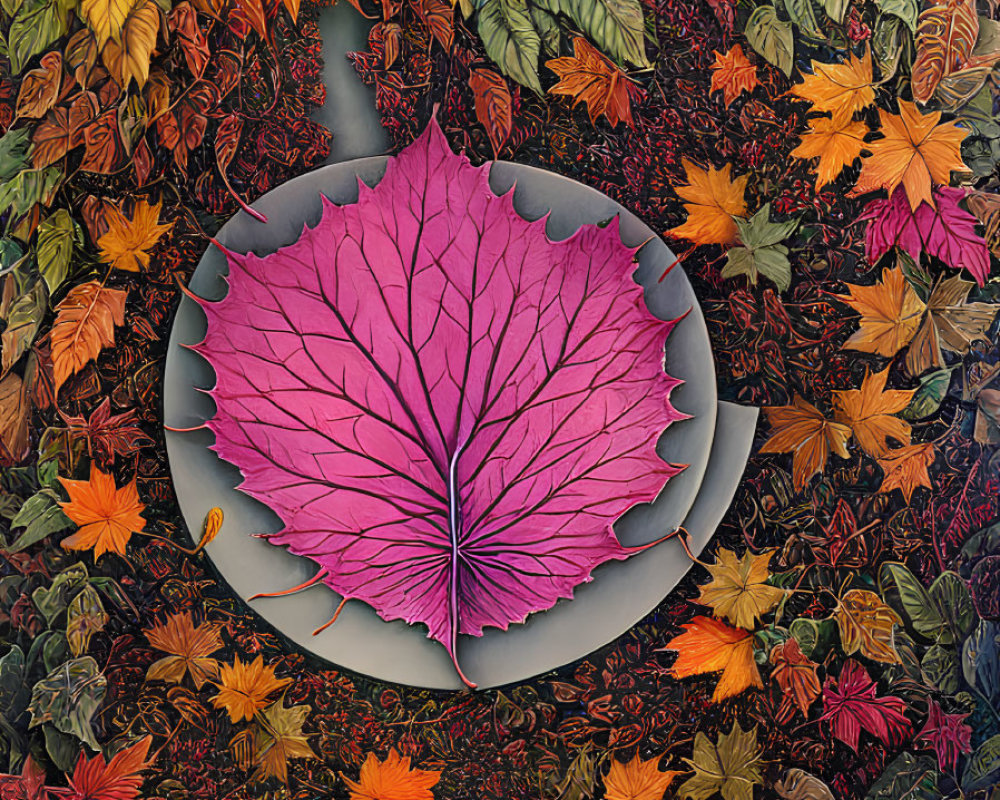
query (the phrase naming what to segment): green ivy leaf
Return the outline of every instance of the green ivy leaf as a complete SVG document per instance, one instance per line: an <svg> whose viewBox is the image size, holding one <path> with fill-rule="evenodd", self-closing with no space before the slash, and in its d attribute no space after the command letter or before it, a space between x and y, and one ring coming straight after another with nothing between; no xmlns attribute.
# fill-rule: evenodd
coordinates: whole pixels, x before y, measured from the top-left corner
<svg viewBox="0 0 1000 800"><path fill-rule="evenodd" d="M58 288L67 277L72 253L74 246L82 246L83 240L82 231L66 209L58 209L38 226L37 257L39 270L51 294Z"/></svg>
<svg viewBox="0 0 1000 800"><path fill-rule="evenodd" d="M487 54L500 68L502 72L541 96L542 90L537 70L537 66L541 47L541 40L533 25L526 0L485 0L478 11L478 30Z"/></svg>
<svg viewBox="0 0 1000 800"><path fill-rule="evenodd" d="M764 5L756 8L748 20L744 32L747 39L753 49L770 63L782 70L786 76L790 76L794 65L794 34L790 23L779 20L775 8L769 5Z"/></svg>
<svg viewBox="0 0 1000 800"><path fill-rule="evenodd" d="M968 759L961 781L961 787L966 793L989 787L1000 777L1000 735L995 735L981 744Z"/></svg>
<svg viewBox="0 0 1000 800"><path fill-rule="evenodd" d="M915 756L909 753L903 753L890 764L880 778L874 783L866 796L866 800L938 800L943 797L937 785L940 774L935 768L934 758L925 755Z"/></svg>
<svg viewBox="0 0 1000 800"><path fill-rule="evenodd" d="M530 13L534 26L539 33L541 40L546 52L553 56L558 56L561 37L561 32L555 16L548 11L535 5L530 5Z"/></svg>
<svg viewBox="0 0 1000 800"><path fill-rule="evenodd" d="M31 210L34 205L42 203L48 206L63 175L56 167L47 167L43 169L32 169L22 170L10 180L0 184L0 214L12 210L15 216L19 217Z"/></svg>
<svg viewBox="0 0 1000 800"><path fill-rule="evenodd" d="M940 574L930 586L929 595L945 624L938 636L938 643L949 644L960 642L972 631L978 617L974 608L970 592L963 579L955 572L947 571Z"/></svg>
<svg viewBox="0 0 1000 800"><path fill-rule="evenodd" d="M882 565L880 582L883 596L904 612L914 630L922 636L932 640L936 638L944 623L927 590L905 565L898 563L886 563ZM898 593L898 602L889 592L891 585L890 580L894 583Z"/></svg>
<svg viewBox="0 0 1000 800"><path fill-rule="evenodd" d="M50 626L57 617L68 605L72 597L88 582L89 575L84 563L78 562L65 569L57 575L49 587L39 586L32 594L32 600L45 617Z"/></svg>
<svg viewBox="0 0 1000 800"><path fill-rule="evenodd" d="M884 14L892 15L905 23L912 33L916 33L917 20L919 12L918 3L914 0L877 0L876 4L879 10Z"/></svg>
<svg viewBox="0 0 1000 800"><path fill-rule="evenodd" d="M66 634L70 650L74 656L78 656L85 652L94 633L102 631L108 619L97 590L88 583L82 591L73 598L68 607Z"/></svg>
<svg viewBox="0 0 1000 800"><path fill-rule="evenodd" d="M71 528L75 525L63 512L57 501L56 493L50 489L43 489L27 500L11 522L11 528L25 527L22 532L8 550L13 554L45 538L53 533Z"/></svg>
<svg viewBox="0 0 1000 800"><path fill-rule="evenodd" d="M32 716L29 729L50 721L60 732L72 735L89 745L95 752L100 750L91 725L91 719L102 701L106 692L107 682L96 661L88 655L59 665L33 687L29 710Z"/></svg>
<svg viewBox="0 0 1000 800"><path fill-rule="evenodd" d="M822 35L820 30L814 13L812 0L783 0L784 6L790 18L791 22L798 26L801 30L809 35L818 37Z"/></svg>
<svg viewBox="0 0 1000 800"><path fill-rule="evenodd" d="M791 279L791 266L787 257L789 249L780 243L790 235L798 225L798 220L776 223L769 220L769 204L765 204L749 221L734 217L743 246L731 247L727 254L727 262L721 272L723 279L744 275L755 286L761 274L772 281L783 291L790 287Z"/></svg>
<svg viewBox="0 0 1000 800"><path fill-rule="evenodd" d="M0 139L0 181L7 181L28 165L28 147L30 143L31 128L9 129Z"/></svg>
<svg viewBox="0 0 1000 800"><path fill-rule="evenodd" d="M8 48L12 74L16 75L22 72L31 58L40 53L68 31L68 13L77 4L71 0L26 0L19 8L11 24L8 34Z"/></svg>
<svg viewBox="0 0 1000 800"><path fill-rule="evenodd" d="M579 25L601 50L620 63L627 61L640 67L646 67L650 65L646 57L644 44L645 32L642 7L638 0L558 0L562 12Z"/></svg>
<svg viewBox="0 0 1000 800"><path fill-rule="evenodd" d="M902 418L912 421L923 419L937 412L947 393L951 380L952 374L957 365L929 373L922 378L909 405L901 414Z"/></svg>
<svg viewBox="0 0 1000 800"><path fill-rule="evenodd" d="M0 337L0 377L6 374L11 368L31 346L39 329L47 307L47 294L44 284L36 279L36 282L30 291L18 298L11 306L6 318L6 327Z"/></svg>

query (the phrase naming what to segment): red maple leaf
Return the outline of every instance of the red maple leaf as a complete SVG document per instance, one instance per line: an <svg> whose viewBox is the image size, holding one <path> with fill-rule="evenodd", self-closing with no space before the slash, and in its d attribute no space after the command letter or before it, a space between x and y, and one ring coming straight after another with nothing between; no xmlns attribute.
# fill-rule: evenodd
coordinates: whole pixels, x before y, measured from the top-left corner
<svg viewBox="0 0 1000 800"><path fill-rule="evenodd" d="M960 754L971 752L971 728L965 721L969 714L946 714L936 700L930 699L928 717L924 726L915 738L935 751L940 767L952 773L956 770Z"/></svg>
<svg viewBox="0 0 1000 800"><path fill-rule="evenodd" d="M910 731L910 723L902 712L906 709L906 705L900 698L892 696L876 697L877 686L860 663L852 659L847 659L836 682L831 676L827 678L823 688L824 713L821 718L829 721L834 736L856 751L861 730L866 730L887 744L898 742Z"/></svg>
<svg viewBox="0 0 1000 800"><path fill-rule="evenodd" d="M136 448L143 445L152 444L152 440L134 424L135 416L135 409L114 415L110 414L110 398L106 397L86 420L83 416L69 416L60 411L60 415L66 425L71 437L84 439L88 445L88 453L91 458L104 462L110 461L117 455L128 455Z"/></svg>
<svg viewBox="0 0 1000 800"><path fill-rule="evenodd" d="M319 563L323 580L343 597L364 600L384 618L425 624L454 659L458 634L480 636L486 626L504 628L569 597L600 563L634 554L616 540L611 526L631 505L652 501L678 469L656 455L656 438L681 415L668 402L676 381L663 372L663 343L674 324L655 319L644 306L641 288L631 281L635 250L622 245L616 220L606 227L586 226L564 242L546 237L544 220L528 223L513 211L511 194L499 198L489 189L488 170L452 153L435 121L416 142L391 161L377 188L360 187L358 203L338 207L324 199L322 219L291 245L267 257L230 253L229 294L220 302L202 303L209 322L205 340L195 348L216 368L214 450L244 473L240 489L276 511L285 527L269 539Z"/></svg>
<svg viewBox="0 0 1000 800"><path fill-rule="evenodd" d="M45 771L28 755L23 765L20 775L8 774L0 774L0 800L49 800L68 794L66 789L47 787L45 783Z"/></svg>
<svg viewBox="0 0 1000 800"><path fill-rule="evenodd" d="M135 800L143 780L140 773L152 763L146 759L152 737L148 735L131 746L117 753L107 763L102 753L89 760L81 753L69 782L72 792L69 796L69 800Z"/></svg>

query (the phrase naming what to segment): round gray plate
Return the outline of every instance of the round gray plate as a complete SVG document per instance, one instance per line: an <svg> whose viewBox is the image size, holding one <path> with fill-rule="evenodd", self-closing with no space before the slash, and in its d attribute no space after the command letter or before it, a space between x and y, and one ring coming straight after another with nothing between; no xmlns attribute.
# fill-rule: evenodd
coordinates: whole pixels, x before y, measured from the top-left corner
<svg viewBox="0 0 1000 800"><path fill-rule="evenodd" d="M643 285L649 309L663 320L689 313L668 339L665 364L668 373L686 381L672 392L673 405L694 417L671 425L657 445L665 460L690 466L667 484L654 504L633 508L614 525L623 544L635 545L655 540L684 522L704 478L716 425L717 402L715 369L705 323L690 284L678 266L661 283L657 280L675 257L653 231L611 199L579 183L536 168L499 161L491 169L490 184L499 194L516 184L514 206L526 218L535 219L551 211L546 230L556 240L569 236L583 223L595 223L620 214L622 239L630 246L647 242L640 252L636 279ZM669 541L624 562L612 562L595 569L593 582L578 587L573 598L504 631L492 628L482 637L460 637L457 654L467 676L484 688L519 681L583 657L622 634L654 608L692 565L677 541ZM213 435L204 431L165 434L174 487L188 528L197 535L210 508L220 506L226 515L222 532L206 551L221 574L240 597L290 588L315 574L316 564L249 535L280 530L280 521L268 508L237 491L240 473L209 450ZM305 649L336 664L381 680L432 688L462 687L442 646L426 637L426 630L400 621L385 622L363 602L348 602L337 623L316 637L311 632L329 619L341 599L322 583L292 596L251 601L251 608ZM387 158L370 157L324 167L279 186L252 205L270 220L264 225L240 212L222 228L217 238L223 245L241 252L270 253L296 240L304 224L315 225L320 215L320 192L338 204L356 201L358 177L373 187L383 175ZM214 415L214 404L201 390L214 385L214 372L202 358L182 346L202 341L206 319L197 304L186 297L179 307L171 333L165 370L164 419L170 427L193 427ZM209 247L195 271L189 288L199 296L217 300L225 294L226 259L217 248Z"/></svg>

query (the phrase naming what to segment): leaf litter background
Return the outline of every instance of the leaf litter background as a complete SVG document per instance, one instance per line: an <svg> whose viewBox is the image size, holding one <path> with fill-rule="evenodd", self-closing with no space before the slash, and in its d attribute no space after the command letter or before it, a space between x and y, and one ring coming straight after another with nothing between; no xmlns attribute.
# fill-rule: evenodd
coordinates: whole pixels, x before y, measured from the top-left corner
<svg viewBox="0 0 1000 800"><path fill-rule="evenodd" d="M254 0L105 4L97 0L3 0L0 163L2 367L0 401L4 542L0 588L0 797L272 797L609 798L892 798L995 797L1000 771L998 647L1000 374L994 281L1000 129L994 119L995 9L988 4L683 2L447 5L428 0L360 7L379 21L354 66L371 86L396 151L422 131L436 103L446 136L478 164L496 155L563 173L611 195L664 234L682 260L708 316L724 398L766 407L745 478L714 542L663 606L618 641L579 663L501 692L435 693L375 683L299 655L218 584L198 545L214 536L242 535L211 514L203 531L181 531L159 431L160 386L168 323L209 236L239 205L323 161L331 139L308 115L322 101L316 5Z"/></svg>

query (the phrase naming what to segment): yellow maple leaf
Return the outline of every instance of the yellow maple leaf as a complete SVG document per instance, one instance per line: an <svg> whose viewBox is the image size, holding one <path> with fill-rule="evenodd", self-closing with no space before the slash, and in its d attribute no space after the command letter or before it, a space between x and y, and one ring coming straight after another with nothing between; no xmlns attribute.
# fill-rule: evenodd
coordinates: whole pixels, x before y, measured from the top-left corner
<svg viewBox="0 0 1000 800"><path fill-rule="evenodd" d="M916 390L885 390L889 367L882 371L875 373L866 373L860 389L834 391L834 410L837 421L850 427L863 451L872 457L879 458L889 453L888 438L894 439L905 446L910 444L910 424L894 416L907 407Z"/></svg>
<svg viewBox="0 0 1000 800"><path fill-rule="evenodd" d="M881 131L884 137L866 145L872 154L863 160L860 177L848 196L856 196L884 188L890 195L897 186L903 185L912 210L916 210L923 201L935 208L931 185L949 183L951 171L967 171L960 152L961 143L968 132L952 122L941 123L941 112L922 114L914 103L900 99L899 104L900 114L896 115L880 109Z"/></svg>
<svg viewBox="0 0 1000 800"><path fill-rule="evenodd" d="M867 658L885 663L902 663L893 645L893 626L902 624L901 618L872 591L857 589L851 589L845 593L834 611L840 634L843 650L848 656L858 651Z"/></svg>
<svg viewBox="0 0 1000 800"><path fill-rule="evenodd" d="M350 800L433 800L433 795L430 790L440 779L440 771L423 770L410 767L410 757L401 758L393 747L384 761L379 761L374 753L369 753L361 769L358 782L352 781L341 773L342 778L350 791Z"/></svg>
<svg viewBox="0 0 1000 800"><path fill-rule="evenodd" d="M849 457L846 445L851 436L851 429L843 424L826 419L818 409L796 394L791 405L764 408L765 413L774 432L761 448L760 453L793 453L792 471L795 489L800 492L812 477L824 470L829 453L833 452L843 458Z"/></svg>
<svg viewBox="0 0 1000 800"><path fill-rule="evenodd" d="M851 165L861 154L866 145L862 139L869 130L863 122L852 122L849 118L840 120L820 117L810 120L810 129L801 135L801 143L790 154L801 159L809 159L819 157L816 186L817 191L837 178L846 166Z"/></svg>
<svg viewBox="0 0 1000 800"><path fill-rule="evenodd" d="M100 257L103 262L111 264L116 268L128 271L139 271L149 265L150 257L148 252L158 241L162 235L172 227L172 223L158 224L162 203L149 205L143 198L136 202L132 218L126 217L119 209L109 206L107 212L108 231L98 239L98 245L101 251Z"/></svg>
<svg viewBox="0 0 1000 800"><path fill-rule="evenodd" d="M864 55L860 58L852 55L843 64L829 64L816 61L811 62L812 75L803 75L804 80L790 89L791 93L812 103L812 111L831 114L834 121L839 124L847 123L854 113L869 106L874 102L875 94L872 86L873 76L870 50L866 47Z"/></svg>
<svg viewBox="0 0 1000 800"><path fill-rule="evenodd" d="M258 655L253 662L243 663L237 655L232 665L220 665L220 682L215 684L220 692L211 699L214 706L220 709L224 708L229 714L232 722L252 719L255 713L269 704L268 697L275 691L292 682L290 678L275 678L275 668L264 665L262 656Z"/></svg>
<svg viewBox="0 0 1000 800"><path fill-rule="evenodd" d="M711 607L717 615L725 618L739 627L749 629L753 627L758 617L773 609L785 594L782 590L766 583L769 576L769 563L774 554L774 550L756 555L747 550L739 560L733 551L720 547L715 564L705 565L713 578L711 582L700 587L701 593L697 602Z"/></svg>
<svg viewBox="0 0 1000 800"><path fill-rule="evenodd" d="M255 736L255 760L258 766L255 775L258 779L276 778L285 783L288 778L288 760L294 758L318 758L310 746L302 728L311 709L308 705L291 706L287 708L279 701L271 705L261 712L260 718L261 728Z"/></svg>
<svg viewBox="0 0 1000 800"><path fill-rule="evenodd" d="M930 441L890 450L884 457L877 459L885 474L878 493L888 493L898 488L903 494L908 505L914 490L920 486L930 489L931 484L927 469L935 459L934 445Z"/></svg>
<svg viewBox="0 0 1000 800"><path fill-rule="evenodd" d="M760 83L757 76L756 68L747 58L740 44L735 44L724 54L714 51L715 61L710 67L712 71L710 93L722 90L724 103L727 109L742 92L751 93Z"/></svg>
<svg viewBox="0 0 1000 800"><path fill-rule="evenodd" d="M710 617L697 616L689 623L681 625L685 632L673 638L663 649L678 651L678 656L670 671L673 677L680 678L722 671L722 675L713 693L712 701L717 702L740 693L751 686L763 688L753 651L753 634L749 631L731 627Z"/></svg>
<svg viewBox="0 0 1000 800"><path fill-rule="evenodd" d="M146 524L141 512L146 508L139 500L135 479L120 488L116 487L114 478L91 465L89 480L72 480L59 477L60 482L69 495L69 502L59 502L63 512L80 528L77 532L62 540L61 545L64 549L77 550L93 549L95 560L108 551L115 552L124 557L125 548L133 533L141 532Z"/></svg>
<svg viewBox="0 0 1000 800"><path fill-rule="evenodd" d="M837 296L840 300L854 308L861 316L859 329L844 343L843 347L890 357L896 354L912 340L917 331L926 307L905 278L899 266L883 270L882 281L872 286L847 284L850 296Z"/></svg>
<svg viewBox="0 0 1000 800"><path fill-rule="evenodd" d="M219 665L216 659L208 657L224 646L216 625L205 623L195 626L190 611L172 615L163 623L143 631L152 646L169 654L150 665L146 676L146 680L162 680L169 683L180 683L186 673L190 673L195 686L200 689L205 682L217 674Z"/></svg>
<svg viewBox="0 0 1000 800"><path fill-rule="evenodd" d="M688 203L683 204L689 215L685 222L669 231L674 236L687 239L698 244L732 244L738 240L738 230L732 216L745 217L747 210L744 195L748 177L746 175L731 179L731 164L718 170L711 167L705 170L686 159L681 159L688 185L675 187L676 193Z"/></svg>
<svg viewBox="0 0 1000 800"><path fill-rule="evenodd" d="M627 764L612 758L612 765L604 780L605 792L605 800L662 800L668 786L677 775L682 774L682 771L660 771L657 767L660 757L642 760L637 753Z"/></svg>

